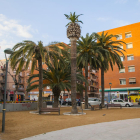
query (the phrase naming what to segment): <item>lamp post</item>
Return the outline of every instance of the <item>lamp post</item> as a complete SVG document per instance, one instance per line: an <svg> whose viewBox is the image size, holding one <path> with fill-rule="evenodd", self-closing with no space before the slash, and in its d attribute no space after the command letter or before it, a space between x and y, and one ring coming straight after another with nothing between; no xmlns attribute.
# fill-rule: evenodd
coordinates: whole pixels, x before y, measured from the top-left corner
<svg viewBox="0 0 140 140"><path fill-rule="evenodd" d="M6 62L6 68L5 81L5 86L4 90L5 88L4 93L4 99L3 108L2 112L3 110L2 123L2 132L6 131L5 130L5 111L6 111L5 107L6 97L7 83L7 77L8 65L8 61L9 61L6 56L6 54L11 54L14 52L12 50L8 48L9 49L6 49L4 50Z"/></svg>
<svg viewBox="0 0 140 140"><path fill-rule="evenodd" d="M112 104L111 93L111 89L112 83L109 83L110 89L110 98Z"/></svg>

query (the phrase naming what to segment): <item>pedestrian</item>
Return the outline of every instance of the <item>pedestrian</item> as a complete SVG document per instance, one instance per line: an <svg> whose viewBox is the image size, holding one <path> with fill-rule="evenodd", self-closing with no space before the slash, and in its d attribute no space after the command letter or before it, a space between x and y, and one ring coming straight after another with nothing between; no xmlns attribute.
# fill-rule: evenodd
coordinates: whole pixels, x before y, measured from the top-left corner
<svg viewBox="0 0 140 140"><path fill-rule="evenodd" d="M80 105L80 97L78 101L79 107Z"/></svg>

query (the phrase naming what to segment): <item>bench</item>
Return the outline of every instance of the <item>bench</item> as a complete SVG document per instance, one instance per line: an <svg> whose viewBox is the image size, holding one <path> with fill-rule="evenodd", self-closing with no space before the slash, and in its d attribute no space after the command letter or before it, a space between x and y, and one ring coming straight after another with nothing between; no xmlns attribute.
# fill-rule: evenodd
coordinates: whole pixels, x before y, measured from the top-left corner
<svg viewBox="0 0 140 140"><path fill-rule="evenodd" d="M91 105L91 110L96 110L94 109L99 108L99 110L103 108L99 105Z"/></svg>
<svg viewBox="0 0 140 140"><path fill-rule="evenodd" d="M122 108L121 104L107 104L107 110L108 108L109 107L118 107Z"/></svg>
<svg viewBox="0 0 140 140"><path fill-rule="evenodd" d="M41 112L58 112L60 116L60 108L41 108Z"/></svg>

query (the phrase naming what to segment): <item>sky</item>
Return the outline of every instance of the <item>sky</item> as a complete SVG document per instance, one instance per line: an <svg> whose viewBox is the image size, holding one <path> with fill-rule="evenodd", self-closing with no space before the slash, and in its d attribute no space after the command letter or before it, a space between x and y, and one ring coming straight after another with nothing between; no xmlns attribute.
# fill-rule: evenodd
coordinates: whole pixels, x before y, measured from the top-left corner
<svg viewBox="0 0 140 140"><path fill-rule="evenodd" d="M81 28L81 36L85 37L86 33L90 34L94 32L98 32L134 23L140 22L140 0L0 0L0 60L4 59L4 50L7 48L13 48L14 45L25 40L31 40L35 42L42 41L44 46L50 43L55 41L69 43L69 40L66 35L66 29L65 25L69 22L63 14L70 14L70 12L76 12L77 15L84 14L78 18L84 23L80 24Z"/></svg>

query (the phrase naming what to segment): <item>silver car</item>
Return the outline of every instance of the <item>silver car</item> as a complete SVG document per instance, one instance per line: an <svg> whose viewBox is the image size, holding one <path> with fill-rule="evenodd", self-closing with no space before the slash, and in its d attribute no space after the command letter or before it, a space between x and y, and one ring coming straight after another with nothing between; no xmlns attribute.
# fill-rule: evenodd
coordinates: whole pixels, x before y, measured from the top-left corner
<svg viewBox="0 0 140 140"><path fill-rule="evenodd" d="M124 100L120 99L114 99L113 98L112 103L117 104L121 104L121 106L129 107L133 106L133 103L129 102L125 102Z"/></svg>

